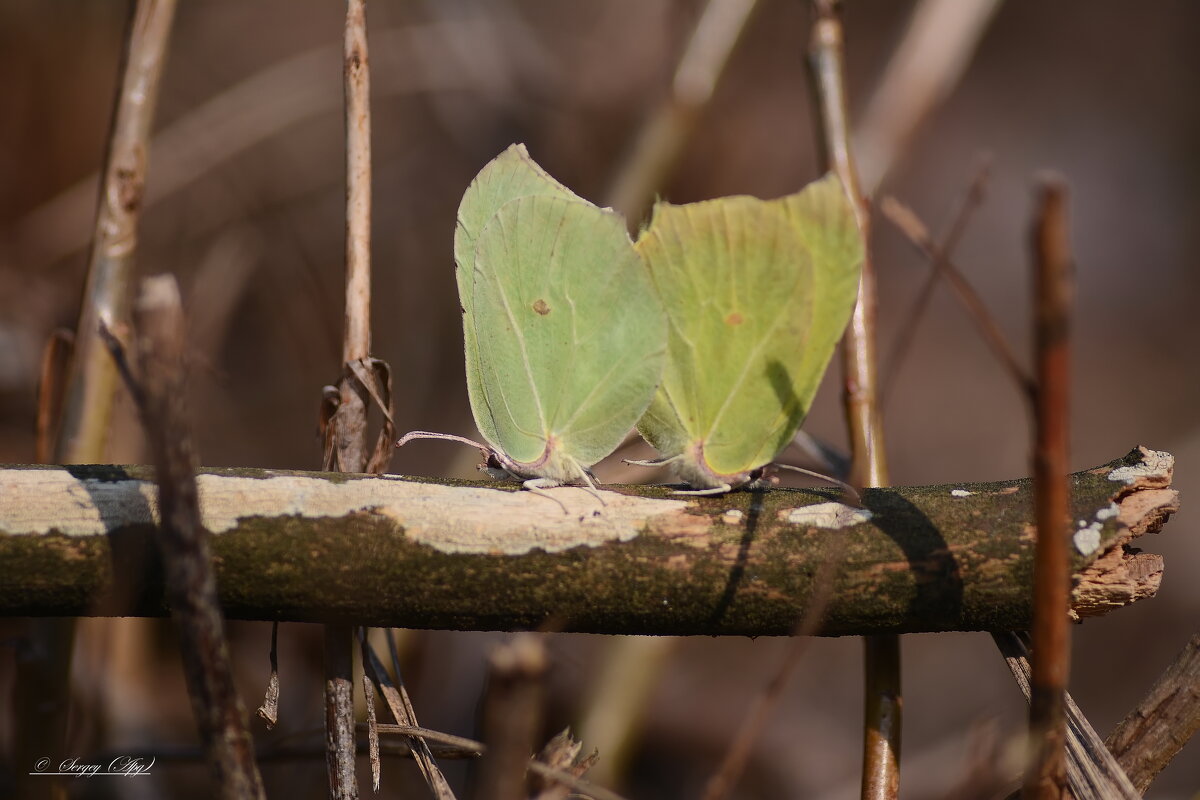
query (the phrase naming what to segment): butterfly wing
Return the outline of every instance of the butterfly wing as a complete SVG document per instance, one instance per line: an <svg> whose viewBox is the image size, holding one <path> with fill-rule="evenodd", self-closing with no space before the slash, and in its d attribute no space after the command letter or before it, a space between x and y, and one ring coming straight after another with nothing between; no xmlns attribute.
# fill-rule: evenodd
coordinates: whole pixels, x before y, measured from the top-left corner
<svg viewBox="0 0 1200 800"><path fill-rule="evenodd" d="M485 440L494 447L499 447L498 433L485 410L481 386L482 380L474 314L475 257L477 240L482 230L503 205L517 198L535 195L545 195L578 199L570 190L560 184L534 162L523 145L515 143L486 165L467 188L458 210L454 246L457 285L464 318L464 348L469 399L476 424Z"/></svg>
<svg viewBox="0 0 1200 800"><path fill-rule="evenodd" d="M478 351L474 367L480 379L479 406L473 405L480 428L495 431L494 445L516 463L524 475L568 482L582 480L582 470L612 452L646 409L659 382L666 346L666 322L645 266L631 244L621 216L583 201L533 194L505 203L478 234L474 263L472 314Z"/></svg>
<svg viewBox="0 0 1200 800"><path fill-rule="evenodd" d="M803 352L803 358L795 374L798 379L795 392L803 401L807 413L838 342L841 338L855 307L864 255L863 242L850 203L839 179L832 173L795 194L772 202L783 208L794 231L803 241L812 261L814 302L812 306L811 336Z"/></svg>
<svg viewBox="0 0 1200 800"><path fill-rule="evenodd" d="M699 489L744 483L751 471L771 461L792 438L811 405L817 386L853 308L862 256L860 240L837 178L828 177L789 197L772 202L737 196L682 206L659 204L637 247L645 259L669 319L668 356L661 386L638 429L666 457L675 458L681 477Z"/></svg>

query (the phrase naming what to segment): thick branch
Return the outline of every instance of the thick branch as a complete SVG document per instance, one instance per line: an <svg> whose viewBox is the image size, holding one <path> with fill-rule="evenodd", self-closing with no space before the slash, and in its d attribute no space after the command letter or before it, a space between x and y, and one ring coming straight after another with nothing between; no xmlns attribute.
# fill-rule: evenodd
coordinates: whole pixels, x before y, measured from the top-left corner
<svg viewBox="0 0 1200 800"><path fill-rule="evenodd" d="M1138 791L1144 794L1156 776L1200 729L1200 634L1195 634L1139 704L1126 717L1109 736L1105 742Z"/></svg>
<svg viewBox="0 0 1200 800"><path fill-rule="evenodd" d="M817 571L830 552L839 552L833 591L819 632L826 635L955 630L1019 630L1030 625L1033 542L1032 489L1028 479L979 484L869 489L862 494L868 513L837 503L829 490L772 490L706 498L678 498L662 487L631 486L603 492L606 506L581 488L550 490L570 509L507 485L256 470L204 470L198 477L204 522L210 528L222 603L228 617L454 629L519 629L551 624L557 630L646 634L789 634L804 613ZM148 542L155 494L149 468L96 466L58 467L19 466L0 470L0 615L163 615L162 575ZM1158 529L1179 503L1170 485L1173 457L1141 448L1112 463L1072 475L1072 613L1090 617L1154 594L1161 579L1162 558L1125 548L1133 538Z"/></svg>

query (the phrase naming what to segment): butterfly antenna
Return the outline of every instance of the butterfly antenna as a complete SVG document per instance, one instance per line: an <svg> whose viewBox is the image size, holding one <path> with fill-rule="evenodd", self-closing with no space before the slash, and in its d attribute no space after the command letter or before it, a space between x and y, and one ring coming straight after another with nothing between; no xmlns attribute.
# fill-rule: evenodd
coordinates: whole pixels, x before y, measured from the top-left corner
<svg viewBox="0 0 1200 800"><path fill-rule="evenodd" d="M850 459L847 454L815 437L803 430L799 430L794 436L791 444L795 445L799 450L831 473L836 476L847 476L850 471Z"/></svg>
<svg viewBox="0 0 1200 800"><path fill-rule="evenodd" d="M622 459L622 463L630 465L649 467L657 467L671 465L681 457L677 455L665 458L644 460Z"/></svg>
<svg viewBox="0 0 1200 800"><path fill-rule="evenodd" d="M468 445L477 448L486 458L492 454L492 448L473 440L456 435L418 430L406 433L397 441L396 446L401 447L414 439L438 439L452 441Z"/></svg>
<svg viewBox="0 0 1200 800"><path fill-rule="evenodd" d="M837 478L818 472L792 465L780 463L774 463L773 466L780 469L784 469L792 471L827 482L840 488L852 498L853 504L861 508L863 507L861 495L857 488L852 485Z"/></svg>

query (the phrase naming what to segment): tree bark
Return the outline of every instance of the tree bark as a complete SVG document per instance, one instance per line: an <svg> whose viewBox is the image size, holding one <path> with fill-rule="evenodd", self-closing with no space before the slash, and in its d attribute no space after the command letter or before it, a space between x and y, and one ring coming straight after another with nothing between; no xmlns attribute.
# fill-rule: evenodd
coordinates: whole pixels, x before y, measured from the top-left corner
<svg viewBox="0 0 1200 800"><path fill-rule="evenodd" d="M840 493L823 489L742 491L719 497L682 498L665 487L623 486L601 491L605 504L581 488L550 490L568 508L510 485L252 469L206 469L198 476L202 514L212 538L221 602L227 617L463 630L539 628L614 634L787 635L804 613L820 566L831 550L839 553L832 594L818 633L836 635L958 630L1022 630L1030 625L1034 522L1030 480L864 490L862 510L836 502ZM152 470L145 466L18 466L0 469L0 614L18 616L91 615L164 615L162 569L150 540L156 516ZM1126 546L1142 533L1157 531L1178 506L1169 454L1141 448L1116 461L1072 475L1072 617L1097 616L1157 592L1163 559Z"/></svg>

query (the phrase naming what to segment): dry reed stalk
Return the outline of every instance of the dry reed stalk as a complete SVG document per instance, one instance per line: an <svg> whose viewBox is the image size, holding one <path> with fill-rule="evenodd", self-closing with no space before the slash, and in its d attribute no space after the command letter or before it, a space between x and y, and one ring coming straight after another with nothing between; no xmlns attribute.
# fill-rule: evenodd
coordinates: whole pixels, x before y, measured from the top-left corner
<svg viewBox="0 0 1200 800"><path fill-rule="evenodd" d="M1056 800L1067 796L1065 695L1070 671L1070 627L1069 610L1071 587L1068 460L1069 443L1070 317L1073 288L1073 268L1067 224L1067 191L1061 179L1045 177L1039 186L1032 241L1034 263L1036 392L1035 399L1034 483L1037 536L1034 572L1034 605L1030 718L1031 758L1021 796L1030 800Z"/></svg>
<svg viewBox="0 0 1200 800"><path fill-rule="evenodd" d="M839 176L849 196L864 243L864 259L858 301L844 337L845 406L852 452L851 483L866 487L886 486L888 479L880 413L876 347L876 284L870 250L870 217L861 189L852 149L845 91L844 38L839 5L835 0L814 0L815 13L809 50L810 65L816 89L823 156L827 166ZM899 638L894 635L865 637L864 642L865 699L862 797L866 800L890 800L898 795L902 705Z"/></svg>
<svg viewBox="0 0 1200 800"><path fill-rule="evenodd" d="M93 231L92 246L78 325L62 391L62 411L52 457L55 463L102 463L119 380L98 333L101 323L122 331L128 324L133 263L148 155L148 142L175 9L175 0L141 0L131 9ZM30 645L17 660L17 683L25 688L17 696L17 718L22 731L16 755L20 780L27 781L26 767L48 754L64 754L69 698L69 674L75 629L72 619L33 621L27 633ZM66 791L61 782L48 787L43 780L36 791L59 797ZM53 421L44 420L43 431L55 428Z"/></svg>

